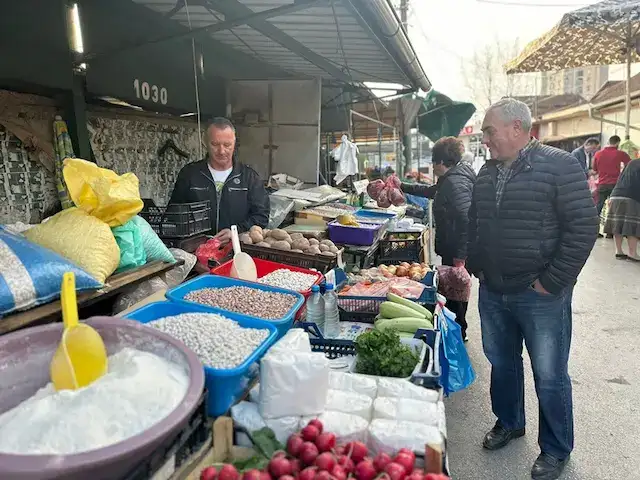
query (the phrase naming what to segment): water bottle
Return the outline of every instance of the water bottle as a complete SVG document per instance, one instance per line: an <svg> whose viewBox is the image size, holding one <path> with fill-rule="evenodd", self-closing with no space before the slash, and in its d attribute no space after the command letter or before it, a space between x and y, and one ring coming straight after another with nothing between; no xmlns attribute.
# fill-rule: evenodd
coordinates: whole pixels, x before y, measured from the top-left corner
<svg viewBox="0 0 640 480"><path fill-rule="evenodd" d="M306 319L307 322L312 322L316 324L321 332L323 332L325 319L325 302L318 285L313 285L311 289L312 293L307 302Z"/></svg>
<svg viewBox="0 0 640 480"><path fill-rule="evenodd" d="M324 338L338 338L340 331L339 319L338 302L337 296L333 284L328 283L326 286L326 291L324 297L325 308L324 311Z"/></svg>

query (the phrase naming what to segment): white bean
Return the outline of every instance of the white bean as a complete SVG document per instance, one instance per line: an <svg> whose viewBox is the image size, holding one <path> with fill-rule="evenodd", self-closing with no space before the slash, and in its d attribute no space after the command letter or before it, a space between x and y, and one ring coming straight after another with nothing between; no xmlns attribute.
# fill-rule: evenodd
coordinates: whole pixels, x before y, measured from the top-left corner
<svg viewBox="0 0 640 480"><path fill-rule="evenodd" d="M197 355L204 365L219 369L232 369L243 363L269 335L269 329L242 328L237 322L218 314L198 313L185 313L180 315L165 317L152 321L147 324L181 341Z"/></svg>
<svg viewBox="0 0 640 480"><path fill-rule="evenodd" d="M317 276L300 272L293 271L286 269L278 269L258 279L259 282L268 285L291 290L300 292L310 289L317 279Z"/></svg>

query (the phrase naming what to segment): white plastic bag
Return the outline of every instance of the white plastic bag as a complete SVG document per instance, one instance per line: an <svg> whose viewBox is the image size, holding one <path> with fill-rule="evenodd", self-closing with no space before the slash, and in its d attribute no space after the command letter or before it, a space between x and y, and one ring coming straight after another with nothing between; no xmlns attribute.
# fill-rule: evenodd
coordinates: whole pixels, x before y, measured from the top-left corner
<svg viewBox="0 0 640 480"><path fill-rule="evenodd" d="M256 404L256 406L259 402L260 386L260 384L256 385L250 390L249 395L249 401Z"/></svg>
<svg viewBox="0 0 640 480"><path fill-rule="evenodd" d="M438 403L428 402L405 398L378 397L373 404L373 419L385 419L401 421L413 421L436 427L439 426Z"/></svg>
<svg viewBox="0 0 640 480"><path fill-rule="evenodd" d="M361 417L340 412L331 411L327 411L318 416L310 416L302 418L299 425L300 429L304 428L310 420L317 418L323 423L324 431L333 432L336 436L337 442L341 444L347 443L353 441L366 441L367 430L369 422Z"/></svg>
<svg viewBox="0 0 640 480"><path fill-rule="evenodd" d="M288 416L305 416L321 414L325 409L328 389L329 362L323 353L308 353L287 351L280 353L271 351L261 360L260 375L260 392L259 409L261 416L265 419L276 418Z"/></svg>
<svg viewBox="0 0 640 480"><path fill-rule="evenodd" d="M265 427L266 425L259 413L257 405L249 402L243 401L231 407L231 414L234 424L245 429L250 433ZM237 442L239 446L243 446L249 448L253 446L251 440L245 433L242 432L237 435Z"/></svg>
<svg viewBox="0 0 640 480"><path fill-rule="evenodd" d="M341 144L332 150L330 154L338 163L334 180L337 186L339 184L350 175L354 175L358 173L358 159L357 157L359 150L355 143L351 142L346 135L342 135L341 140Z"/></svg>
<svg viewBox="0 0 640 480"><path fill-rule="evenodd" d="M383 419L375 419L371 423L368 429L368 445L373 454L384 452L391 455L403 448L408 448L412 450L417 454L424 455L425 448L425 444L442 445L444 440L442 435L437 427L422 424L417 422L399 421Z"/></svg>
<svg viewBox="0 0 640 480"><path fill-rule="evenodd" d="M437 405L438 405L438 427L444 437L447 437L446 416L444 402L440 401L439 401Z"/></svg>
<svg viewBox="0 0 640 480"><path fill-rule="evenodd" d="M270 348L268 355L272 355L281 353L302 352L310 353L312 351L310 346L309 335L304 330L297 328L291 329L274 345Z"/></svg>
<svg viewBox="0 0 640 480"><path fill-rule="evenodd" d="M329 375L329 388L331 389L357 393L365 395L372 399L376 398L377 390L377 383L375 379L357 374L342 372L331 371Z"/></svg>
<svg viewBox="0 0 640 480"><path fill-rule="evenodd" d="M378 397L404 398L408 398L430 402L436 402L440 399L440 394L437 390L432 390L417 386L406 380L401 379L379 378L377 394Z"/></svg>
<svg viewBox="0 0 640 480"><path fill-rule="evenodd" d="M291 435L299 430L299 425L301 417L291 416L269 419L264 421L267 427L271 429L280 443L285 444Z"/></svg>
<svg viewBox="0 0 640 480"><path fill-rule="evenodd" d="M340 412L358 416L370 422L373 402L370 397L357 393L330 389L328 392L327 399L326 410Z"/></svg>

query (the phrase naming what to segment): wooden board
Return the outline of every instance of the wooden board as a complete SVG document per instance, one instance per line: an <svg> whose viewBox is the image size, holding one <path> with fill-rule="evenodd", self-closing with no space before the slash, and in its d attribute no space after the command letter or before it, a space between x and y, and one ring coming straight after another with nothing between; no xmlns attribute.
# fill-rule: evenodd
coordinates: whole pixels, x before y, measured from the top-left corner
<svg viewBox="0 0 640 480"><path fill-rule="evenodd" d="M183 264L184 260L178 260L175 264L159 261L153 261L141 267L129 270L109 277L104 287L96 291L81 293L77 294L78 308L89 306L97 302L121 293L125 288L133 286L143 281L163 273ZM0 335L37 323L47 323L61 320L61 302L57 300L23 312L19 312L0 319Z"/></svg>

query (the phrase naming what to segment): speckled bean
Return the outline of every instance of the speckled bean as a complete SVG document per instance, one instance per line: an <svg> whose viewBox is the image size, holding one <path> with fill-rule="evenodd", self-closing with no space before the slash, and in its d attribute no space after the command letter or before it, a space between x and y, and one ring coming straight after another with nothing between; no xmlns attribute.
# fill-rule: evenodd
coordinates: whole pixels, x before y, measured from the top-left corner
<svg viewBox="0 0 640 480"><path fill-rule="evenodd" d="M277 292L271 292L243 286L220 288L206 288L189 292L184 298L186 300L264 319L273 320L280 319L286 315L293 306L296 300L296 296Z"/></svg>

